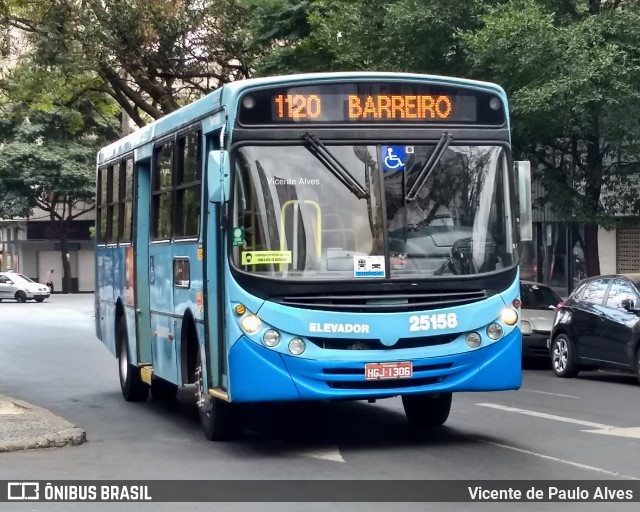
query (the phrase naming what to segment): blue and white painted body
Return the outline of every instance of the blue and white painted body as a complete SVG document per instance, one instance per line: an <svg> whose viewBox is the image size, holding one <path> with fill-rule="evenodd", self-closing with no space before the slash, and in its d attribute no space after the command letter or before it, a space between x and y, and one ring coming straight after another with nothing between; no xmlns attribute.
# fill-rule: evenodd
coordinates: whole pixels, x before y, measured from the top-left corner
<svg viewBox="0 0 640 512"><path fill-rule="evenodd" d="M202 223L197 240L149 242L150 162L155 142L187 126L198 124L204 149L210 134L225 125L228 139L232 141L238 100L245 91L273 86L338 81L346 79L424 81L477 88L497 94L506 106L508 98L500 87L485 82L391 73L329 73L248 80L231 83L191 104L139 130L101 150L96 161L101 168L130 154L136 166L136 207L134 238L132 244L99 244L96 248L96 334L116 357L116 320L119 310L125 319L131 364L153 366L153 375L179 386L186 382L182 362L185 318L189 316L195 321L199 345L209 356L204 372L210 388L224 390L231 402L267 401L382 398L402 394L517 389L521 382L521 338L519 321L511 327L500 320L501 312L519 296L518 274L507 289L476 303L436 310L386 313L351 313L304 309L262 300L241 287L232 275L226 246L228 238L214 236L221 229L206 194L202 193ZM400 338L425 337L431 332L410 332L411 316L456 313L457 326L438 330L436 334L457 334L452 343L393 350L336 350L321 348L310 341L321 329L323 338L379 339L383 345L391 346ZM413 378L385 381L381 386L364 386L364 363L412 361ZM173 282L173 259L186 257L190 262L190 287L176 288ZM262 320L261 330L249 336L240 328L241 317L234 310L239 303ZM276 348L266 348L261 338L268 328L278 329L282 338ZM295 357L286 348L293 337L307 341L304 354ZM485 327L494 321L501 325L505 334L496 342L487 337ZM465 344L465 334L472 331L482 334L481 347L472 349ZM340 325L368 325L368 332L337 332ZM135 293L127 292L127 272L133 273L135 265ZM224 332L224 353L220 353L217 333ZM201 166L205 169L208 152L202 151ZM203 187L207 179L203 170ZM219 239L224 247L215 246Z"/></svg>

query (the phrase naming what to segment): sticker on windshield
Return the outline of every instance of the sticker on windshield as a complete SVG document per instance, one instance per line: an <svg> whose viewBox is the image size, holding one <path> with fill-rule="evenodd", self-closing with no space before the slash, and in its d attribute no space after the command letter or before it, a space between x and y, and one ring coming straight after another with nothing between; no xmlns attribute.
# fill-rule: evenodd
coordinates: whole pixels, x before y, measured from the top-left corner
<svg viewBox="0 0 640 512"><path fill-rule="evenodd" d="M243 251L241 254L241 265L283 264L292 262L292 251Z"/></svg>
<svg viewBox="0 0 640 512"><path fill-rule="evenodd" d="M384 256L361 256L353 256L354 264L354 277L385 277L385 260Z"/></svg>
<svg viewBox="0 0 640 512"><path fill-rule="evenodd" d="M390 146L384 145L381 147L382 153L382 167L384 172L397 171L404 171L405 169L406 150L405 146Z"/></svg>
<svg viewBox="0 0 640 512"><path fill-rule="evenodd" d="M391 268L394 270L404 270L407 256L407 253L392 253L390 258Z"/></svg>

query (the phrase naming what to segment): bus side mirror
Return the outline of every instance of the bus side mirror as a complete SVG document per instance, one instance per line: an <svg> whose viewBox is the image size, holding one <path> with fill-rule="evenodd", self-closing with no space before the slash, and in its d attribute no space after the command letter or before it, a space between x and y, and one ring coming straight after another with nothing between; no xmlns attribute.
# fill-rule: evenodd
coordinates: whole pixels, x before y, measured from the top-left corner
<svg viewBox="0 0 640 512"><path fill-rule="evenodd" d="M519 210L519 215L520 237L521 241L533 241L532 216L531 187L531 169L529 161L515 161L515 167L518 184Z"/></svg>
<svg viewBox="0 0 640 512"><path fill-rule="evenodd" d="M225 168L225 150L211 150L208 155L207 168L208 193L210 202L217 203L221 203L229 198L230 190L230 178L228 173Z"/></svg>

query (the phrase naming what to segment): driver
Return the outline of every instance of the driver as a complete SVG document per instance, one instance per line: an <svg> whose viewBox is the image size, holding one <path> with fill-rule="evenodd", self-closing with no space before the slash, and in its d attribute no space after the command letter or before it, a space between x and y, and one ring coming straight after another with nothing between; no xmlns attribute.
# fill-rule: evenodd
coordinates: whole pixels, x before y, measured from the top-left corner
<svg viewBox="0 0 640 512"><path fill-rule="evenodd" d="M434 201L430 200L426 208L422 209L415 200L399 207L394 216L389 222L388 227L389 231L392 231L403 228L416 229L419 225L426 226L453 226L454 224L450 210L444 205L438 204Z"/></svg>

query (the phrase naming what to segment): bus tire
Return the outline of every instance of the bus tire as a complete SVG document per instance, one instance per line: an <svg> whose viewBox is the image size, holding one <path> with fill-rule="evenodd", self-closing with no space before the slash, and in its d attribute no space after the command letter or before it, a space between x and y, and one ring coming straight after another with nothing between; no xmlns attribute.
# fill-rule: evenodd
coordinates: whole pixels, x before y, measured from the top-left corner
<svg viewBox="0 0 640 512"><path fill-rule="evenodd" d="M136 366L131 365L125 323L124 318L121 318L117 328L119 348L119 360L118 362L120 383L123 396L126 401L146 401L149 390L149 386L141 380L139 370Z"/></svg>
<svg viewBox="0 0 640 512"><path fill-rule="evenodd" d="M156 378L152 380L150 391L152 396L154 400L163 401L172 401L176 399L177 394L178 390L178 386L174 384L159 378Z"/></svg>
<svg viewBox="0 0 640 512"><path fill-rule="evenodd" d="M203 378L203 347L198 352L198 356L196 374L196 380L199 414L202 427L206 438L212 441L222 441L232 439L238 435L240 428L236 408L231 404L209 394Z"/></svg>
<svg viewBox="0 0 640 512"><path fill-rule="evenodd" d="M553 372L559 377L564 378L573 378L578 374L579 369L574 359L574 350L573 345L569 337L565 334L559 334L552 342L550 352Z"/></svg>
<svg viewBox="0 0 640 512"><path fill-rule="evenodd" d="M432 394L402 395L402 401L407 419L412 426L419 428L431 428L443 425L448 419L450 412L452 400L452 393L442 393L440 394Z"/></svg>

